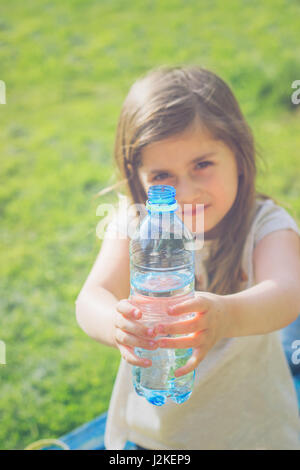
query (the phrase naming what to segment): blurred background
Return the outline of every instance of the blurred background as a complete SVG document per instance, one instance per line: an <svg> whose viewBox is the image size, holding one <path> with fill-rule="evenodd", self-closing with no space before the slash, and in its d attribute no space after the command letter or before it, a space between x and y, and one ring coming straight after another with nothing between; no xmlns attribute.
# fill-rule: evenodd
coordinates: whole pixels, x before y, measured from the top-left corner
<svg viewBox="0 0 300 470"><path fill-rule="evenodd" d="M6 104L0 104L0 212L1 216L0 243L0 339L6 344L6 365L0 365L0 449L21 449L34 440L61 436L107 410L120 358L119 352L92 341L78 326L75 317L75 300L101 247L101 242L96 235L96 227L100 220L96 215L98 203L117 201L117 195L111 192L100 199L93 198L97 192L116 181L113 157L114 136L122 103L133 81L148 70L158 65L198 64L213 70L231 86L254 133L258 147L267 164L260 164L256 188L279 199L300 224L299 133L300 106L292 103L292 83L300 77L300 6L297 0L248 1L146 0L71 0L67 1L11 0L0 5L0 78L6 85Z"/></svg>

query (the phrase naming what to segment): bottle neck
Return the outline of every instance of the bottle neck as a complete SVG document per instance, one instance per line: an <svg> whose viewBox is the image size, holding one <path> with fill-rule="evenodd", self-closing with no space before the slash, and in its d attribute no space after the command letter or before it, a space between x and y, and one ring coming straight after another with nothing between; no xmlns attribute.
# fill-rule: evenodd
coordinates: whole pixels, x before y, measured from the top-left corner
<svg viewBox="0 0 300 470"><path fill-rule="evenodd" d="M152 204L147 201L146 203L146 207L148 211L148 213L156 213L173 212L177 210L178 209L178 205L176 200L173 204Z"/></svg>

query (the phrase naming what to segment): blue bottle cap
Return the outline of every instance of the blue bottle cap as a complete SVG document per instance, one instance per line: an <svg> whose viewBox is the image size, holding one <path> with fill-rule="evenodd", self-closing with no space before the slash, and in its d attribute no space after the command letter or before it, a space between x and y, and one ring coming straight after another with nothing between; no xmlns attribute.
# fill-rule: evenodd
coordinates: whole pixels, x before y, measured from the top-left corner
<svg viewBox="0 0 300 470"><path fill-rule="evenodd" d="M148 193L148 200L146 203L146 207L148 210L160 212L167 211L173 211L177 209L177 202L175 198L176 191L174 187L170 185L154 185L149 188Z"/></svg>

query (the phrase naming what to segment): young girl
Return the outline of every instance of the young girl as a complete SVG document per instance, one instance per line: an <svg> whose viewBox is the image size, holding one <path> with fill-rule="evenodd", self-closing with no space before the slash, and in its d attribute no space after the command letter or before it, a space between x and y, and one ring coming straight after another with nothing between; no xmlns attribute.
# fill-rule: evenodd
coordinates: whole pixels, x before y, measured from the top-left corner
<svg viewBox="0 0 300 470"><path fill-rule="evenodd" d="M298 408L297 397L278 331L294 321L300 312L300 232L293 218L271 198L255 191L256 164L254 143L251 132L229 87L212 72L196 66L158 68L135 82L125 100L119 121L115 147L116 163L125 183L128 203L146 204L148 187L157 184L170 184L176 189L176 198L181 208L185 204L204 204L204 247L196 252L195 298L177 305L168 313L174 317L174 323L162 322L152 331L142 325L142 313L130 304L129 233L130 217L120 213L109 225L100 252L76 302L76 314L79 325L91 338L120 350L121 360L109 407L105 437L106 449L123 449L127 440L147 449L300 449ZM160 407L151 404L135 392L132 384L131 365L150 367L133 352L136 346L151 350L158 348L193 348L193 354L185 366L175 372L178 377L195 369L195 381L191 398L182 404L168 403ZM175 316L197 311L195 318L181 321ZM192 211L192 232L197 212Z"/></svg>

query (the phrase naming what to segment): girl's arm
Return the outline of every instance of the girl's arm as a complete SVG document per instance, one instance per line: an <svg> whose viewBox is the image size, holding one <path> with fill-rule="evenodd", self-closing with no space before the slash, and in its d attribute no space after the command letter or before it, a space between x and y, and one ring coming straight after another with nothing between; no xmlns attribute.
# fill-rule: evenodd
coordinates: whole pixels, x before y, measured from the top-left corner
<svg viewBox="0 0 300 470"><path fill-rule="evenodd" d="M168 310L169 315L176 317L185 313L194 312L193 318L185 319L158 325L158 332L165 335L157 340L159 348L193 348L192 355L185 365L175 371L175 376L178 377L193 371L205 357L208 352L220 339L234 337L266 334L282 328L293 322L300 313L300 239L296 233L288 230L280 230L265 236L256 246L253 257L255 280L257 284L250 288L232 295L219 295L207 292L195 292L195 297L178 304ZM172 335L181 335L181 337L172 337Z"/></svg>
<svg viewBox="0 0 300 470"><path fill-rule="evenodd" d="M93 339L105 345L117 348L117 346L113 338L113 317L116 306L119 301L112 293L100 286L94 286L88 288L86 287L82 290L76 301L76 318L79 325L85 333Z"/></svg>
<svg viewBox="0 0 300 470"><path fill-rule="evenodd" d="M122 356L129 364L141 367L150 367L152 362L135 355L135 347L152 350L157 349L158 345L154 340L156 333L155 328L149 328L140 320L143 313L128 300L130 290L129 239L103 239L101 250L89 275L76 301L76 316L78 324L90 337L99 342L119 349Z"/></svg>
<svg viewBox="0 0 300 470"><path fill-rule="evenodd" d="M112 347L117 347L113 338L113 323L116 307L120 300L129 297L130 293L129 245L129 239L104 239L102 242L101 250L83 287L76 301L76 318L79 325L89 336L99 342Z"/></svg>
<svg viewBox="0 0 300 470"><path fill-rule="evenodd" d="M256 285L250 288L235 294L224 296L227 320L225 337L233 337L266 334L285 327L297 319L300 312L300 239L298 234L291 230L278 230L267 235L257 244L253 255L254 273Z"/></svg>
<svg viewBox="0 0 300 470"><path fill-rule="evenodd" d="M157 330L162 336L156 340L159 348L192 348L193 352L186 364L173 372L177 378L194 370L205 357L208 352L220 339L234 337L266 334L282 328L293 322L300 313L300 238L295 232L287 230L280 230L267 235L257 243L253 256L255 281L257 284L250 288L232 295L220 295L207 292L195 292L195 297L168 308L168 314L175 319L185 313L194 312L193 318L182 318L177 321L158 324Z"/></svg>

